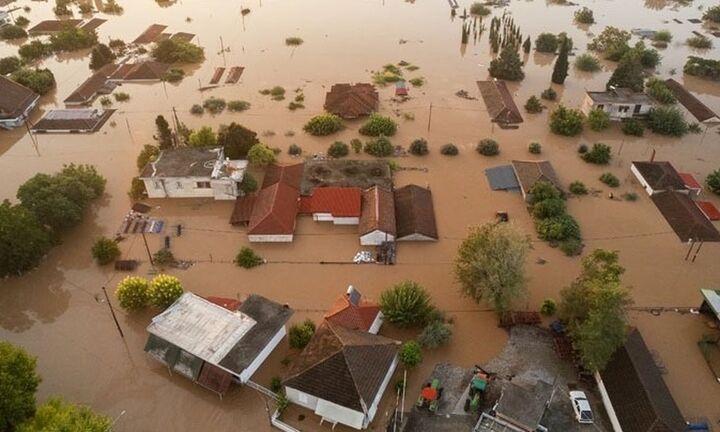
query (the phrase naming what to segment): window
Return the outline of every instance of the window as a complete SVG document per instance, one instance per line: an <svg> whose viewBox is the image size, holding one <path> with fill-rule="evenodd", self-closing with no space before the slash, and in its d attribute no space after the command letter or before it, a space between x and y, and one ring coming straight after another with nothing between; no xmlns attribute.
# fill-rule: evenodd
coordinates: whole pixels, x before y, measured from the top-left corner
<svg viewBox="0 0 720 432"><path fill-rule="evenodd" d="M162 182L160 181L154 181L153 184L155 189L162 190L163 188Z"/></svg>
<svg viewBox="0 0 720 432"><path fill-rule="evenodd" d="M598 104L597 107L598 110L604 110L604 105L602 104Z"/></svg>
<svg viewBox="0 0 720 432"><path fill-rule="evenodd" d="M179 181L177 181L176 184L176 189L181 190L183 189L183 184Z"/></svg>
<svg viewBox="0 0 720 432"><path fill-rule="evenodd" d="M199 189L207 189L211 188L211 183L208 181L198 181L200 182L196 182L196 188Z"/></svg>
<svg viewBox="0 0 720 432"><path fill-rule="evenodd" d="M628 112L630 107L628 106L623 106L625 105L618 107L618 112L622 113L626 113Z"/></svg>

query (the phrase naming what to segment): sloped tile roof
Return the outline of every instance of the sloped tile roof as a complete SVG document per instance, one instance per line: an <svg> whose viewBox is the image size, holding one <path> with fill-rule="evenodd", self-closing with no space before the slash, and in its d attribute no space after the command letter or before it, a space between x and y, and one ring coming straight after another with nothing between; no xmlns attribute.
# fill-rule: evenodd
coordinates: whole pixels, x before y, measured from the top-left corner
<svg viewBox="0 0 720 432"><path fill-rule="evenodd" d="M299 191L285 183L280 182L262 189L257 195L249 221L248 234L253 235L285 235L294 233L296 219L299 203Z"/></svg>
<svg viewBox="0 0 720 432"><path fill-rule="evenodd" d="M651 198L668 223L678 236L681 242L686 242L691 239L697 241L716 242L720 242L720 233L708 219L689 196L685 193L674 191L667 191L652 195Z"/></svg>
<svg viewBox="0 0 720 432"><path fill-rule="evenodd" d="M397 237L399 241L404 237L415 234L420 234L438 240L438 236L431 191L416 185L410 185L394 190L395 205L395 214L397 230Z"/></svg>
<svg viewBox="0 0 720 432"><path fill-rule="evenodd" d="M325 110L329 112L345 118L356 118L361 116L368 115L378 109L379 99L378 94L373 85L365 83L358 83L353 85L349 84L336 84L332 86L330 92L326 93L326 98L324 106Z"/></svg>
<svg viewBox="0 0 720 432"><path fill-rule="evenodd" d="M361 213L361 198L362 192L360 188L350 187L322 187L314 189L311 197L302 199L301 210L304 213L329 213L336 217L359 217Z"/></svg>
<svg viewBox="0 0 720 432"><path fill-rule="evenodd" d="M685 182L670 162L664 161L633 161L632 164L642 176L651 188L655 190L680 190L685 189Z"/></svg>
<svg viewBox="0 0 720 432"><path fill-rule="evenodd" d="M698 121L703 122L710 120L719 121L720 117L701 101L691 93L683 86L678 82L671 78L665 81L668 88L672 91L676 98Z"/></svg>
<svg viewBox="0 0 720 432"><path fill-rule="evenodd" d="M513 160L512 165L521 188L526 194L538 181L545 181L550 183L559 189L562 190L558 177L552 165L549 161L527 161Z"/></svg>
<svg viewBox="0 0 720 432"><path fill-rule="evenodd" d="M331 323L337 325L353 330L368 331L372 325L380 311L379 304L361 298L358 304L354 304L350 301L349 296L346 294L337 299L330 310L325 316L325 319Z"/></svg>
<svg viewBox="0 0 720 432"><path fill-rule="evenodd" d="M91 102L98 92L106 86L108 79L118 68L118 66L114 64L108 64L101 68L81 84L64 101L64 103L79 104Z"/></svg>
<svg viewBox="0 0 720 432"><path fill-rule="evenodd" d="M22 85L15 82L4 76L0 75L0 119L13 119L18 117L23 114L28 107L40 97L33 91Z"/></svg>
<svg viewBox="0 0 720 432"><path fill-rule="evenodd" d="M301 164L285 165L279 165L275 164L271 165L266 168L262 186L263 189L281 182L286 184L298 190L302 181L304 170L304 164L300 163Z"/></svg>
<svg viewBox="0 0 720 432"><path fill-rule="evenodd" d="M508 89L504 81L495 79L487 81L476 81L489 115L492 120L499 123L511 124L523 122L523 118Z"/></svg>
<svg viewBox="0 0 720 432"><path fill-rule="evenodd" d="M392 366L399 348L399 342L383 337L360 331L348 329L325 321L317 330L315 334L292 367L284 385L362 413L363 405L367 407L371 406L380 389L383 380Z"/></svg>
<svg viewBox="0 0 720 432"><path fill-rule="evenodd" d="M393 193L388 189L379 186L375 186L364 191L362 199L362 209L359 226L359 232L361 236L377 230L390 234L395 235L396 231L395 206Z"/></svg>

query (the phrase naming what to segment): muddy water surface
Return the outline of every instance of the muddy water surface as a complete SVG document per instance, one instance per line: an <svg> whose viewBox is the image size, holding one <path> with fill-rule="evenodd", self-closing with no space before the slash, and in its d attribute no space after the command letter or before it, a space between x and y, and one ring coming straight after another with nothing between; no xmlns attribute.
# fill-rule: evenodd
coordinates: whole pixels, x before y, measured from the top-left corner
<svg viewBox="0 0 720 432"><path fill-rule="evenodd" d="M232 203L197 200L151 200L154 215L185 227L182 237L171 239L176 257L197 262L189 270L171 270L197 294L241 297L254 292L291 305L297 311L292 320L317 319L349 283L375 299L384 287L405 279L417 280L431 291L435 303L455 320L455 337L449 346L427 354L423 365L409 375L412 396L437 360L468 366L485 361L501 350L507 335L496 327L494 314L460 296L452 275L453 256L469 225L491 220L497 210L508 211L513 222L530 234L535 231L519 195L490 191L483 169L514 159L528 159L527 145L535 140L543 145L543 157L552 160L564 184L578 179L599 190L605 187L596 179L604 170L614 172L623 183L615 195L633 191L641 197L637 203L606 199L607 189L595 196L569 199L569 211L579 220L588 250L599 247L619 250L636 306L699 306L699 289L720 284L720 246L705 244L695 264L683 261L686 250L628 171L631 160L648 159L653 151L702 180L720 161L720 140L715 129L679 140L655 137L627 138L615 127L601 133L587 131L577 138L559 138L547 129L547 113L527 116L519 130L504 131L490 125L482 101L458 99L454 92L464 89L477 98L476 80L485 79L490 56L486 35L462 48L460 44L460 19L451 17L446 1L255 1L243 4L225 1L182 1L163 8L153 1L123 0L123 15L113 16L98 30L101 38L133 39L152 23L167 24L169 32L195 32L208 57L202 65L186 68L188 75L180 84L126 84L120 89L132 95L99 134L84 136L40 135L37 150L23 131L0 132L0 197L13 199L18 186L37 172L52 172L69 162L92 163L108 178L107 194L88 214L84 225L71 232L38 269L21 278L0 282L0 335L37 355L43 380L38 398L58 393L113 417L127 411L115 424L118 431L195 430L269 430L264 401L250 389L237 389L221 400L147 359L142 350L151 314L118 314L125 339L119 337L102 296L101 286L112 288L124 275L94 266L88 252L95 237L114 234L130 204L126 194L139 148L152 141L155 115L176 111L191 128L237 121L259 132L272 131L263 141L283 149L295 142L311 153L324 151L333 140L355 138L359 123L351 122L340 135L319 139L301 133L305 120L321 111L325 93L333 83L367 81L371 70L403 60L421 67L406 77L425 77L427 85L409 90L412 98L401 105L392 101L393 88L380 89L382 112L413 112L415 121L402 121L394 143L406 145L414 138L427 137L432 151L426 158L400 158L400 166L428 168L428 172L400 171L395 183L429 185L433 191L440 241L433 244L402 244L396 267L317 264L321 261L349 261L359 248L355 230L299 220L295 242L289 245L258 245L254 248L272 263L248 272L230 264L238 248L247 243L245 232L228 224ZM682 44L693 30L704 31L702 26L686 22L712 1L695 1L689 8L662 1L580 1L594 10L598 24L580 27L571 22L575 8L538 1L512 1L508 7L523 35L567 31L581 54L590 36L608 25L672 30L674 38L657 72L664 77L673 73L714 110L720 111L720 85L684 76L681 69L688 53L718 58L720 41L706 53L691 52ZM632 319L667 366L666 380L684 414L720 420L720 390L694 344L706 328L701 317L667 314L657 317L633 312ZM544 298L553 297L576 276L580 263L536 240L528 262L529 296L519 307L537 308ZM86 52L51 58L42 64L55 72L58 89L44 98L34 118L58 104L90 74ZM526 57L526 80L510 86L519 105L549 85L553 56L532 53ZM562 103L578 107L586 89L601 90L615 65L606 63L602 72L587 74L572 70L564 86L557 88ZM242 114L191 116L187 109L211 96L251 101L253 108ZM615 157L609 167L588 166L577 158L576 145L601 141L613 147ZM217 66L245 66L241 83L200 92ZM255 378L263 384L285 371L282 359L292 355L285 341ZM474 143L486 136L500 141L501 156L486 159L473 151ZM52 4L22 0L12 4L31 7L30 21L52 18ZM132 236L122 243L123 255L147 261L142 239ZM279 84L288 89L288 101L274 102L257 91ZM305 96L306 109L292 112L285 107L299 87ZM459 158L441 158L436 149L450 141L461 147ZM296 49L284 46L285 37L299 36L306 42ZM0 57L16 52L17 44L0 43ZM300 424L304 430L317 428L317 418L310 416ZM161 248L161 236L148 236L151 251ZM382 333L403 339L413 336L387 328ZM395 402L388 397L378 418ZM228 52L220 54L220 36ZM150 271L146 261L137 274ZM241 7L252 9L243 19Z"/></svg>

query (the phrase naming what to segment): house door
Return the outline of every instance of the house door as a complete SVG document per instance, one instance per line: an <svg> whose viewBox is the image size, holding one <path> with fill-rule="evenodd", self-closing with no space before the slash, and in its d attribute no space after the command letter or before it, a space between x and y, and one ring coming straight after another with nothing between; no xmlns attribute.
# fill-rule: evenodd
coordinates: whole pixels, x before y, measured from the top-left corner
<svg viewBox="0 0 720 432"><path fill-rule="evenodd" d="M639 114L641 109L641 105L640 104L636 104L634 108L633 114L634 113L635 114Z"/></svg>

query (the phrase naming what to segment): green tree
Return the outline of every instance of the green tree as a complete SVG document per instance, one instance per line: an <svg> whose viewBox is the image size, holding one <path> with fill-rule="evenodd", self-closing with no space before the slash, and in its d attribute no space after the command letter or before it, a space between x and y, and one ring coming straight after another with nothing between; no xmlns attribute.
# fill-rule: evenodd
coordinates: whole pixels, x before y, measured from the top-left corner
<svg viewBox="0 0 720 432"><path fill-rule="evenodd" d="M364 152L370 155L377 157L388 157L392 155L394 151L394 148L391 142L386 138L386 137L382 136L374 140L370 140L366 142L364 148Z"/></svg>
<svg viewBox="0 0 720 432"><path fill-rule="evenodd" d="M423 348L432 349L439 347L448 343L452 335L453 329L453 325L439 320L435 320L426 325L417 338L418 342Z"/></svg>
<svg viewBox="0 0 720 432"><path fill-rule="evenodd" d="M645 84L646 89L646 93L653 97L657 101L663 104L674 104L676 100L674 93L670 89L664 81L655 77L651 77Z"/></svg>
<svg viewBox="0 0 720 432"><path fill-rule="evenodd" d="M658 106L650 111L648 118L647 127L656 134L678 137L685 135L689 130L689 126L680 110L671 106Z"/></svg>
<svg viewBox="0 0 720 432"><path fill-rule="evenodd" d="M420 285L411 281L405 281L383 291L380 298L380 306L383 313L390 323L403 327L407 327L425 324L430 316L434 309L430 301L430 297L427 291Z"/></svg>
<svg viewBox="0 0 720 432"><path fill-rule="evenodd" d="M423 358L422 354L422 350L420 344L415 341L408 341L403 343L400 349L399 356L400 361L408 368L412 368L420 364Z"/></svg>
<svg viewBox="0 0 720 432"><path fill-rule="evenodd" d="M524 265L530 245L529 238L510 224L489 223L479 226L471 227L468 236L460 245L455 261L455 275L461 285L462 292L466 295L471 297L477 302L485 301L491 305L500 313L510 310L513 303L526 295L526 281Z"/></svg>
<svg viewBox="0 0 720 432"><path fill-rule="evenodd" d="M37 266L41 259L51 247L51 241L48 232L39 222L34 214L24 206L13 205L6 200L0 204L0 277L5 277L19 275Z"/></svg>
<svg viewBox="0 0 720 432"><path fill-rule="evenodd" d="M556 84L563 84L568 74L569 65L568 58L569 52L571 48L572 40L567 37L563 38L561 43L559 55L555 63L552 76L552 82Z"/></svg>
<svg viewBox="0 0 720 432"><path fill-rule="evenodd" d="M34 418L18 428L18 432L38 432L71 431L94 432L105 432L111 430L112 422L109 417L97 414L89 407L65 402L60 398L50 398L45 404L38 407Z"/></svg>
<svg viewBox="0 0 720 432"><path fill-rule="evenodd" d="M706 184L710 191L716 195L720 195L720 169L716 169L707 176L706 180Z"/></svg>
<svg viewBox="0 0 720 432"><path fill-rule="evenodd" d="M249 172L245 172L242 181L240 182L239 189L245 194L254 193L258 188L258 184L256 179Z"/></svg>
<svg viewBox="0 0 720 432"><path fill-rule="evenodd" d="M565 136L575 136L582 132L584 117L583 113L578 110L567 108L561 104L550 114L550 128L553 133Z"/></svg>
<svg viewBox="0 0 720 432"><path fill-rule="evenodd" d="M12 431L24 421L35 413L35 394L41 380L35 370L37 360L22 349L4 341L0 341L0 396L0 431Z"/></svg>
<svg viewBox="0 0 720 432"><path fill-rule="evenodd" d="M413 141L409 148L409 152L414 155L419 156L423 156L429 154L428 143L424 138L420 138Z"/></svg>
<svg viewBox="0 0 720 432"><path fill-rule="evenodd" d="M211 127L205 126L197 130L193 131L190 135L188 144L193 147L211 147L217 145L217 138Z"/></svg>
<svg viewBox="0 0 720 432"><path fill-rule="evenodd" d="M544 107L538 98L534 95L533 94L526 102L525 107L524 105L525 109L528 113L541 113Z"/></svg>
<svg viewBox="0 0 720 432"><path fill-rule="evenodd" d="M644 72L640 57L636 51L631 50L624 54L615 70L606 84L606 89L610 90L613 88L628 88L636 92L642 92L644 88Z"/></svg>
<svg viewBox="0 0 720 432"><path fill-rule="evenodd" d="M334 114L321 114L312 118L304 125L303 130L308 133L314 136L324 136L332 134L342 130L344 126L341 118Z"/></svg>
<svg viewBox="0 0 720 432"><path fill-rule="evenodd" d="M176 301L184 292L182 285L179 279L173 276L161 274L152 279L150 283L149 296L153 305L164 310L166 308Z"/></svg>
<svg viewBox="0 0 720 432"><path fill-rule="evenodd" d="M574 12L575 21L582 24L591 24L595 22L594 17L593 11L587 7L583 7L583 8L578 10Z"/></svg>
<svg viewBox="0 0 720 432"><path fill-rule="evenodd" d="M577 56L574 63L576 68L582 71L589 72L594 72L600 70L601 68L599 60L591 54L587 53Z"/></svg>
<svg viewBox="0 0 720 432"><path fill-rule="evenodd" d="M257 166L266 166L276 162L276 158L275 154L271 148L264 144L257 144L252 147L249 151L247 157L250 164Z"/></svg>
<svg viewBox="0 0 720 432"><path fill-rule="evenodd" d="M250 269L258 266L263 264L263 258L257 254L254 250L248 247L242 247L234 259L234 263L238 266L246 269Z"/></svg>
<svg viewBox="0 0 720 432"><path fill-rule="evenodd" d="M710 80L720 80L720 60L709 59L693 56L689 56L684 66L683 70L686 74Z"/></svg>
<svg viewBox="0 0 720 432"><path fill-rule="evenodd" d="M524 53L528 54L531 50L531 40L529 35L525 40L523 44L523 49Z"/></svg>
<svg viewBox="0 0 720 432"><path fill-rule="evenodd" d="M364 124L360 127L358 132L362 135L376 137L381 136L385 136L387 137L395 135L397 128L397 124L390 118L376 113L372 113Z"/></svg>
<svg viewBox="0 0 720 432"><path fill-rule="evenodd" d="M158 115L155 121L157 132L157 136L154 137L158 142L160 149L165 149L172 148L174 145L173 134L166 119L162 115Z"/></svg>
<svg viewBox="0 0 720 432"><path fill-rule="evenodd" d="M156 61L170 64L179 63L199 63L203 61L205 57L203 48L186 41L175 39L166 39L157 43L151 54Z"/></svg>
<svg viewBox="0 0 720 432"><path fill-rule="evenodd" d="M559 45L559 41L558 37L554 34L550 33L542 33L537 36L535 43L535 47L538 52L549 53L555 53Z"/></svg>
<svg viewBox="0 0 720 432"><path fill-rule="evenodd" d="M598 52L603 54L604 58L613 61L619 61L625 53L630 49L628 43L631 38L631 34L628 31L620 30L616 27L608 26L588 44L588 49Z"/></svg>
<svg viewBox="0 0 720 432"><path fill-rule="evenodd" d="M38 40L33 40L29 42L20 46L18 53L23 60L29 62L37 60L47 56L52 53L52 48L50 45Z"/></svg>
<svg viewBox="0 0 720 432"><path fill-rule="evenodd" d="M94 30L89 31L82 28L68 25L50 36L50 44L54 52L72 51L90 48L97 44L98 39L97 34Z"/></svg>
<svg viewBox="0 0 720 432"><path fill-rule="evenodd" d="M142 309L146 307L150 301L150 286L148 281L144 278L132 276L127 276L119 282L116 288L115 293L121 307L129 311L133 311Z"/></svg>
<svg viewBox="0 0 720 432"><path fill-rule="evenodd" d="M703 15L703 20L712 21L710 22L716 23L720 23L720 5L716 5L708 8Z"/></svg>
<svg viewBox="0 0 720 432"><path fill-rule="evenodd" d="M146 144L141 151L138 156L136 160L136 165L138 169L142 171L147 164L156 160L160 152L160 150L157 146Z"/></svg>
<svg viewBox="0 0 720 432"><path fill-rule="evenodd" d="M608 113L601 109L592 109L589 113L587 119L589 125L592 130L597 131L601 131L607 129L610 125L610 118Z"/></svg>
<svg viewBox="0 0 720 432"><path fill-rule="evenodd" d="M315 333L316 327L314 321L307 319L300 324L295 324L290 327L288 337L290 347L296 349L302 349L309 343Z"/></svg>
<svg viewBox="0 0 720 432"><path fill-rule="evenodd" d="M16 82L26 87L40 95L44 95L53 89L54 89L56 84L54 76L49 69L30 69L24 68L16 71L11 74L11 79Z"/></svg>
<svg viewBox="0 0 720 432"><path fill-rule="evenodd" d="M347 156L349 153L349 146L345 143L341 141L336 141L330 145L327 151L327 155L334 158L341 158Z"/></svg>
<svg viewBox="0 0 720 432"><path fill-rule="evenodd" d="M9 57L0 58L0 75L7 75L19 70L22 64L19 58L15 56L7 56Z"/></svg>
<svg viewBox="0 0 720 432"><path fill-rule="evenodd" d="M106 65L112 62L116 57L112 50L108 46L104 44L98 44L92 49L91 54L91 58L89 66L91 70L97 70Z"/></svg>
<svg viewBox="0 0 720 432"><path fill-rule="evenodd" d="M120 257L121 252L116 242L113 240L106 237L100 237L94 244L91 250L93 258L101 265L105 265L114 261Z"/></svg>
<svg viewBox="0 0 720 432"><path fill-rule="evenodd" d="M259 142L257 137L257 133L239 124L233 122L228 125L219 127L217 140L219 145L223 146L225 156L231 159L241 159L246 158L250 149Z"/></svg>
<svg viewBox="0 0 720 432"><path fill-rule="evenodd" d="M517 52L517 48L513 45L509 44L502 49L499 56L491 61L489 69L489 74L495 78L511 81L519 81L523 79L525 75L522 69L523 65Z"/></svg>
<svg viewBox="0 0 720 432"><path fill-rule="evenodd" d="M0 27L0 40L10 40L19 39L27 37L27 33L21 26L10 24Z"/></svg>
<svg viewBox="0 0 720 432"><path fill-rule="evenodd" d="M599 165L604 165L608 164L612 157L612 151L611 147L605 144L599 143L595 143L590 151L583 154L582 158L585 162L594 164Z"/></svg>

